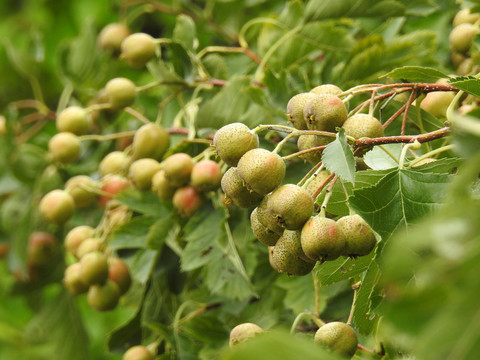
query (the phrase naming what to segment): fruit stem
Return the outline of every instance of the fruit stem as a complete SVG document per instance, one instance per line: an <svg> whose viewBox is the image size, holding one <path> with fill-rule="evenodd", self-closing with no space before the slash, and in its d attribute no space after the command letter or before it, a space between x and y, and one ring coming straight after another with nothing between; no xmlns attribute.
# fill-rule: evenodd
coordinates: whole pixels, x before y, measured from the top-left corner
<svg viewBox="0 0 480 360"><path fill-rule="evenodd" d="M111 104L109 103L105 103L101 104L95 104L90 106L84 109L88 113L95 111L109 109L111 108Z"/></svg>
<svg viewBox="0 0 480 360"><path fill-rule="evenodd" d="M403 169L406 157L407 151L411 148L415 150L417 150L420 148L421 144L420 143L416 138L413 142L406 144L403 146L399 162L399 169Z"/></svg>
<svg viewBox="0 0 480 360"><path fill-rule="evenodd" d="M306 312L301 312L303 313L298 314L293 323L290 329L290 334L294 334L296 329L300 323L304 318L308 318L312 320L319 328L324 325L326 323L314 315L310 313Z"/></svg>
<svg viewBox="0 0 480 360"><path fill-rule="evenodd" d="M81 141L93 140L94 141L105 141L117 139L125 137L135 136L136 131L124 131L126 132L122 132L105 135L98 135L94 134L78 136L78 139Z"/></svg>
<svg viewBox="0 0 480 360"><path fill-rule="evenodd" d="M312 196L312 197L315 201L316 198L327 184L336 176L335 173L331 173L329 177L325 180L315 192Z"/></svg>
<svg viewBox="0 0 480 360"><path fill-rule="evenodd" d="M275 25L285 30L285 26L281 23L276 20L271 18L267 18L263 17L264 18L256 18L245 23L241 29L238 35L238 41L241 47L246 49L249 48L248 42L246 40L245 36L247 31L251 26L259 24L268 24Z"/></svg>
<svg viewBox="0 0 480 360"><path fill-rule="evenodd" d="M287 135L280 141L272 152L276 154L277 154L289 139L296 136L300 136L299 135L297 131L293 131Z"/></svg>
<svg viewBox="0 0 480 360"><path fill-rule="evenodd" d="M358 296L358 289L359 289L361 285L361 281L358 282L352 285L352 288L354 291L353 297L352 304L347 322L348 325L352 325L350 324L352 323L356 305L356 301Z"/></svg>
<svg viewBox="0 0 480 360"><path fill-rule="evenodd" d="M322 145L320 146L319 146L303 150L287 155L282 157L283 160L287 160L293 158L298 157L302 155L306 154L310 152L322 150L326 147L326 145Z"/></svg>
<svg viewBox="0 0 480 360"><path fill-rule="evenodd" d="M334 175L334 177L331 183L326 191L325 197L323 202L321 206L320 213L319 212L320 217L325 217L326 215L326 208L331 197L333 193L333 191L332 190L335 183L338 178L338 176L333 173L330 176L325 182L327 182L332 175Z"/></svg>
<svg viewBox="0 0 480 360"><path fill-rule="evenodd" d="M127 107L123 109L125 112L134 117L140 121L145 124L149 124L152 122L142 114L136 110L130 107Z"/></svg>
<svg viewBox="0 0 480 360"><path fill-rule="evenodd" d="M450 144L431 151L426 153L423 155L411 161L410 163L406 166L411 167L422 160L426 158L432 157L434 155L438 154L442 152L451 150L455 148L455 146L454 144Z"/></svg>
<svg viewBox="0 0 480 360"><path fill-rule="evenodd" d="M323 162L319 162L311 169L297 184L297 186L301 186L304 189L308 186L311 181L323 170L324 166Z"/></svg>

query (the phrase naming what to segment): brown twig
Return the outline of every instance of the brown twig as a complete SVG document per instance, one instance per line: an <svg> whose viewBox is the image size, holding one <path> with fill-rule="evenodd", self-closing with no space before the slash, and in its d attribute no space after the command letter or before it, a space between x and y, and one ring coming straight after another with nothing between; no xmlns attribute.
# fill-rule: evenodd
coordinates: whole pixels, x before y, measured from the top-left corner
<svg viewBox="0 0 480 360"><path fill-rule="evenodd" d="M370 146L386 144L395 143L411 143L417 140L421 143L429 142L447 136L450 132L450 127L444 127L444 128L427 133L418 135L407 135L393 136L373 138L369 138L359 139L355 141L355 146Z"/></svg>

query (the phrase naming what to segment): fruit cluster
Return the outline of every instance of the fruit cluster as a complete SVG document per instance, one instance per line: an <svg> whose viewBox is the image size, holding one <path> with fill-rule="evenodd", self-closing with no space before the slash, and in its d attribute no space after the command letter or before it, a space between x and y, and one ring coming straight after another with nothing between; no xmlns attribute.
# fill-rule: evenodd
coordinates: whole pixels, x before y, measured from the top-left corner
<svg viewBox="0 0 480 360"><path fill-rule="evenodd" d="M451 60L453 64L457 69L457 73L462 76L474 74L478 72L478 53L475 48L473 48L474 39L479 33L480 13L472 13L469 8L464 8L456 14L452 22L453 28L449 35L449 39L451 54Z"/></svg>

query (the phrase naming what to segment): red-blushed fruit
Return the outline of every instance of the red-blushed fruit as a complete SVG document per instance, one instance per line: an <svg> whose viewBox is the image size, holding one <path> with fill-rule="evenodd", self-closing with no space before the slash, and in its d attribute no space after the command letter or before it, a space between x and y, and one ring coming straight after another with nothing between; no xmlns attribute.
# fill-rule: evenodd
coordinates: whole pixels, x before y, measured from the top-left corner
<svg viewBox="0 0 480 360"><path fill-rule="evenodd" d="M221 183L221 188L225 193L227 197L227 201L231 200L238 206L242 208L248 208L252 206L257 205L262 200L263 196L255 192L248 190L244 182L240 177L238 173L238 169L235 167L230 167L225 173L222 178Z"/></svg>
<svg viewBox="0 0 480 360"><path fill-rule="evenodd" d="M102 179L101 184L101 191L107 195L103 195L99 198L102 208L106 208L108 203L119 193L124 190L131 186L127 178L116 175L111 175L113 176L108 176Z"/></svg>
<svg viewBox="0 0 480 360"><path fill-rule="evenodd" d="M196 163L192 168L190 181L192 185L202 191L212 191L218 189L220 186L222 175L221 169L218 163L214 161L210 160L203 160Z"/></svg>
<svg viewBox="0 0 480 360"><path fill-rule="evenodd" d="M63 190L57 189L46 194L41 200L39 206L40 213L43 218L47 221L55 224L60 225L64 223L73 215L75 208L75 204L73 199L71 195L67 192Z"/></svg>
<svg viewBox="0 0 480 360"><path fill-rule="evenodd" d="M91 204L97 197L96 191L98 187L97 182L88 176L84 175L78 175L71 178L67 181L65 185L65 189L72 197L77 208L85 207Z"/></svg>
<svg viewBox="0 0 480 360"><path fill-rule="evenodd" d="M98 251L93 251L95 252L88 253L83 256L79 262L81 266L80 271L80 277L83 282L88 285L99 284L103 283L107 280L109 273L107 257L106 255Z"/></svg>
<svg viewBox="0 0 480 360"><path fill-rule="evenodd" d="M136 132L133 139L132 148L134 158L151 158L160 160L170 146L170 135L162 126L153 123L149 124L146 124L140 127Z"/></svg>
<svg viewBox="0 0 480 360"><path fill-rule="evenodd" d="M137 346L130 347L124 354L122 358L122 360L154 360L154 358L153 354L149 351L147 347L140 345L135 345Z"/></svg>
<svg viewBox="0 0 480 360"><path fill-rule="evenodd" d="M165 171L165 176L170 183L174 186L180 187L187 184L190 180L190 176L193 168L195 164L192 158L189 154L183 153L175 153L164 160L162 164L163 165L162 169Z"/></svg>
<svg viewBox="0 0 480 360"><path fill-rule="evenodd" d="M64 240L64 244L66 251L70 253L75 256L80 245L87 239L93 237L95 233L95 229L93 227L85 225L81 225L71 229L67 234Z"/></svg>
<svg viewBox="0 0 480 360"><path fill-rule="evenodd" d="M103 50L109 51L114 54L119 54L121 49L121 44L124 39L131 33L129 28L125 25L121 23L110 23L103 28L100 32L98 36L97 42L99 47Z"/></svg>
<svg viewBox="0 0 480 360"><path fill-rule="evenodd" d="M194 186L187 185L176 190L172 200L174 208L183 216L187 217L191 217L201 206L203 202L201 196L196 188L192 187Z"/></svg>
<svg viewBox="0 0 480 360"><path fill-rule="evenodd" d="M132 105L135 101L137 93L135 84L131 80L124 78L118 77L120 78L114 78L107 82L105 89L109 102L113 108L120 109Z"/></svg>
<svg viewBox="0 0 480 360"><path fill-rule="evenodd" d="M75 134L68 132L61 132L56 134L49 140L48 147L49 153L52 160L63 164L67 164L71 163L75 161L79 158L81 150L81 142Z"/></svg>
<svg viewBox="0 0 480 360"><path fill-rule="evenodd" d="M383 127L379 120L372 116L368 114L355 114L347 119L343 125L344 131L345 129L345 134L351 136L356 139L365 138L363 137L371 138L382 137L384 134Z"/></svg>
<svg viewBox="0 0 480 360"><path fill-rule="evenodd" d="M171 184L166 177L164 172L165 171L161 170L156 172L152 178L152 191L162 200L166 201L172 199L177 187Z"/></svg>
<svg viewBox="0 0 480 360"><path fill-rule="evenodd" d="M27 262L35 265L42 266L48 263L58 251L58 246L55 238L52 234L45 232L33 232L29 237L27 248Z"/></svg>
<svg viewBox="0 0 480 360"><path fill-rule="evenodd" d="M345 357L350 358L355 354L358 343L357 335L351 326L342 322L331 322L320 327L317 331L314 337L315 343L326 347L333 352Z"/></svg>
<svg viewBox="0 0 480 360"><path fill-rule="evenodd" d="M82 135L86 133L90 130L92 125L92 121L90 116L85 109L78 106L71 106L66 108L57 115L56 122L56 127L59 132L70 132L76 135Z"/></svg>
<svg viewBox="0 0 480 360"><path fill-rule="evenodd" d="M262 148L255 148L244 154L238 163L238 173L241 179L246 183L247 187L259 194L266 195L280 185L285 175L286 170L285 163L281 156L275 153Z"/></svg>
<svg viewBox="0 0 480 360"><path fill-rule="evenodd" d="M334 260L340 256L345 246L345 241L334 220L317 215L312 217L306 222L301 231L301 245L304 252L309 258L315 261L327 261Z"/></svg>
<svg viewBox="0 0 480 360"><path fill-rule="evenodd" d="M229 343L230 347L236 346L259 334L265 331L259 326L253 323L243 323L236 326L231 330L230 335Z"/></svg>
<svg viewBox="0 0 480 360"><path fill-rule="evenodd" d="M134 161L130 166L129 171L129 177L136 188L140 190L150 190L151 186L152 180L153 175L160 170L162 167L158 161L154 159L148 158L143 158Z"/></svg>
<svg viewBox="0 0 480 360"><path fill-rule="evenodd" d="M116 283L109 279L108 279L103 283L99 284L91 285L88 291L87 297L87 301L90 306L94 309L98 311L106 311L113 310L117 305L121 296L119 287Z"/></svg>
<svg viewBox="0 0 480 360"><path fill-rule="evenodd" d="M129 289L131 285L131 279L130 272L128 267L122 259L116 258L111 257L108 261L109 264L108 269L108 275L109 279L115 282L119 287L121 295L125 294Z"/></svg>
<svg viewBox="0 0 480 360"><path fill-rule="evenodd" d="M101 239L95 237L91 237L82 241L79 245L77 249L75 254L76 258L80 259L84 257L86 254L99 251L103 251L105 246L101 240Z"/></svg>
<svg viewBox="0 0 480 360"><path fill-rule="evenodd" d="M305 106L304 115L308 129L315 130L334 132L336 127L341 127L347 118L347 110L345 105L340 98L335 95L326 93L322 93L309 100Z"/></svg>
<svg viewBox="0 0 480 360"><path fill-rule="evenodd" d="M246 152L259 146L259 142L258 135L251 131L245 124L239 123L233 123L226 125L216 131L213 139L213 143L217 155L229 166L237 166L240 159Z"/></svg>
<svg viewBox="0 0 480 360"><path fill-rule="evenodd" d="M121 55L130 66L135 67L142 67L155 56L155 51L156 47L155 40L152 36L144 33L135 33L130 35L123 40L121 44Z"/></svg>
<svg viewBox="0 0 480 360"><path fill-rule="evenodd" d="M115 175L113 174L121 175L125 175L127 171L130 164L130 160L129 156L122 151L114 151L107 154L101 161L99 165L99 172L102 177L109 175Z"/></svg>
<svg viewBox="0 0 480 360"><path fill-rule="evenodd" d="M307 102L312 99L317 95L310 92L308 93L301 93L296 95L291 98L287 104L287 113L288 119L296 129L303 130L307 130L307 125L304 116L304 109Z"/></svg>
<svg viewBox="0 0 480 360"><path fill-rule="evenodd" d="M337 220L337 229L341 232L343 237L345 240L345 246L342 255L352 257L369 255L368 254L372 251L376 244L376 238L372 229L360 215L356 214L345 216Z"/></svg>
<svg viewBox="0 0 480 360"><path fill-rule="evenodd" d="M80 294L87 292L89 285L84 282L81 277L81 267L80 263L74 263L66 268L64 273L63 282L66 289L71 293L75 295Z"/></svg>

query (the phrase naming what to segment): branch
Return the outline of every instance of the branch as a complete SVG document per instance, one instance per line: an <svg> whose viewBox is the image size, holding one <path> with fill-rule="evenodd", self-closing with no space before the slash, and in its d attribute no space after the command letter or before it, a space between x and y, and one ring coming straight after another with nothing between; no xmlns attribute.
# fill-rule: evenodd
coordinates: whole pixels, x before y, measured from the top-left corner
<svg viewBox="0 0 480 360"><path fill-rule="evenodd" d="M411 135L395 136L372 138L367 138L355 140L354 146L371 146L384 144L397 143L412 143L416 140L421 143L427 142L442 138L446 136L450 133L450 127L444 127L444 128L427 133L419 135Z"/></svg>

